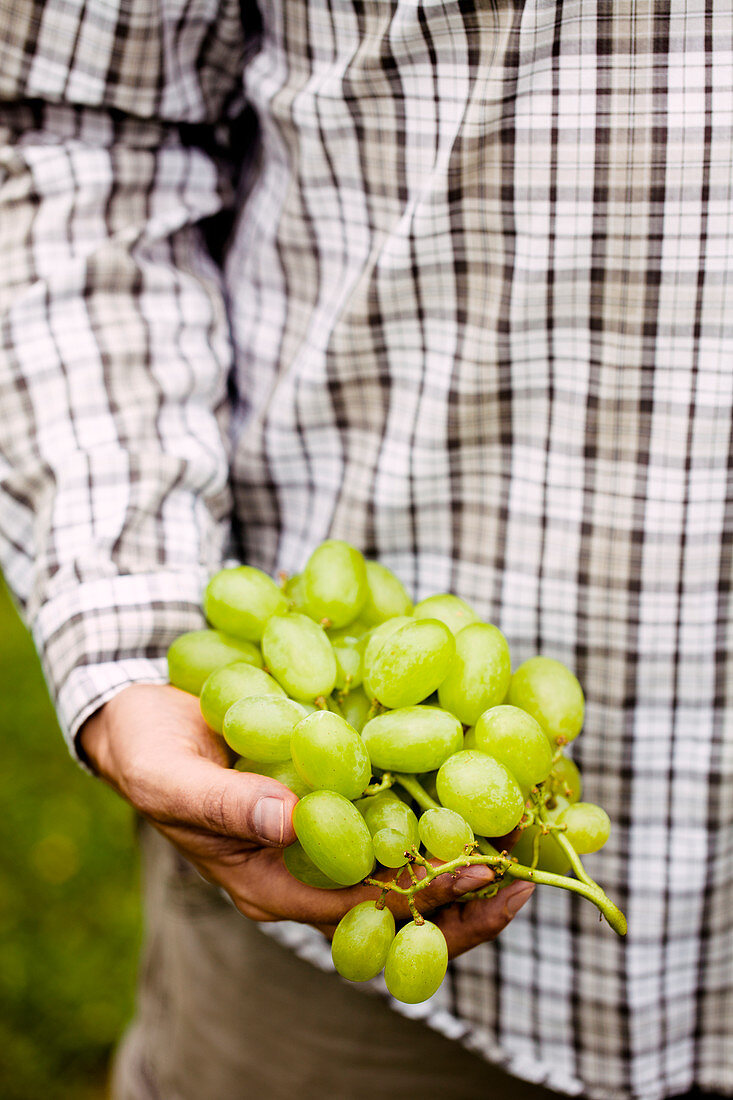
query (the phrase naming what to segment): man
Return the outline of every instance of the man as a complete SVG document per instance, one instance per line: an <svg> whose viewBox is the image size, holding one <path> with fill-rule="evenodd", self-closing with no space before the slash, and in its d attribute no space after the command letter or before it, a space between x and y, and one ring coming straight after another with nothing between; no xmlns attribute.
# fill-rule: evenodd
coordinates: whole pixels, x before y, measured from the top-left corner
<svg viewBox="0 0 733 1100"><path fill-rule="evenodd" d="M349 1095L476 1095L495 1074L454 1040L520 1076L574 1096L657 1100L695 1087L733 1094L730 642L731 246L733 24L730 10L672 2L489 4L464 0L262 0L260 21L252 3L164 0L159 6L18 1L0 13L3 161L2 384L0 412L3 568L25 606L73 748L158 827L143 834L149 869L149 934L139 1020L118 1063L117 1096ZM448 883L432 896L457 961L428 1022L455 1041L429 1043L381 1005L284 955L196 877L192 862L256 922L295 918L279 936L314 961L328 955L323 936L353 897L317 899L284 877L277 848L290 840L290 798L275 783L226 772L191 700L163 685L165 648L179 632L200 625L200 590L227 553L271 571L294 571L324 536L345 537L394 569L415 595L455 590L506 632L517 660L542 650L575 668L588 694L587 728L576 748L589 796L608 806L616 829L598 874L631 920L626 944L601 929L591 909L545 889L495 943L464 950L495 935L527 897L459 906ZM233 229L215 263L206 227L230 211ZM258 119L259 145L236 124L248 110ZM479 879L465 874L454 889L471 890ZM507 1095L543 1095L509 1083Z"/></svg>

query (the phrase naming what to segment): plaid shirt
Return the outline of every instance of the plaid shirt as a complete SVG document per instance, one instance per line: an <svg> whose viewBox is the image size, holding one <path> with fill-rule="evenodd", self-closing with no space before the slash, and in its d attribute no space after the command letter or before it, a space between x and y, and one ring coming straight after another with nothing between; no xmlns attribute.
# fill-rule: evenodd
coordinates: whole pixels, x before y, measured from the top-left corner
<svg viewBox="0 0 733 1100"><path fill-rule="evenodd" d="M698 1086L733 1094L733 778L730 454L733 395L733 19L730 0L508 0L266 0L260 25L251 4L225 0L6 0L0 7L0 546L5 574L24 606L70 739L85 717L128 682L164 680L163 652L177 633L199 625L201 585L229 552L270 571L296 569L324 536L345 537L394 568L416 595L452 589L507 633L516 662L540 650L572 665L588 692L587 730L574 746L590 798L606 805L615 823L610 845L588 863L630 916L626 943L599 926L592 906L544 888L498 940L458 959L439 996L419 1011L434 1025L516 1073L577 1096L653 1100ZM325 954L311 930L284 925L280 935L317 962ZM210 241L234 214L226 246L215 262ZM261 141L255 155L244 107L259 118Z"/></svg>

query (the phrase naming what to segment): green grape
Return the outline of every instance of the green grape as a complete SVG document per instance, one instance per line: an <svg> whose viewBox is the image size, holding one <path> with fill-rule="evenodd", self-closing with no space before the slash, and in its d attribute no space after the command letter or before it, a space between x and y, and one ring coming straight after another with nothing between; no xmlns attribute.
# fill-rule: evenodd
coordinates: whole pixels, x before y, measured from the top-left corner
<svg viewBox="0 0 733 1100"><path fill-rule="evenodd" d="M343 718L329 711L317 711L300 720L293 730L290 742L290 754L300 776L314 789L335 791L351 800L359 797L368 785L371 777L371 763L363 741L357 732Z"/></svg>
<svg viewBox="0 0 733 1100"><path fill-rule="evenodd" d="M382 705L392 708L407 707L418 703L435 690L446 676L455 652L455 642L447 626L435 619L410 620L385 639L368 671L369 688Z"/></svg>
<svg viewBox="0 0 733 1100"><path fill-rule="evenodd" d="M474 835L470 826L461 815L447 808L427 809L421 816L418 823L420 840L430 852L440 860L449 861L463 854L465 847L474 841Z"/></svg>
<svg viewBox="0 0 733 1100"><path fill-rule="evenodd" d="M479 617L467 603L453 594L437 594L429 597L421 601L415 606L413 614L416 619L437 619L446 625L452 634L456 635L464 628L469 625L480 621Z"/></svg>
<svg viewBox="0 0 733 1100"><path fill-rule="evenodd" d="M463 749L474 749L478 747L476 743L476 734L475 725L470 727L464 732Z"/></svg>
<svg viewBox="0 0 733 1100"><path fill-rule="evenodd" d="M252 643L231 637L217 630L198 630L182 634L174 641L168 650L167 658L170 683L178 688L195 695L199 694L204 683L210 674L218 668L239 661L248 663L255 667L262 667L262 659L259 651Z"/></svg>
<svg viewBox="0 0 733 1100"><path fill-rule="evenodd" d="M370 688L368 680L369 672L387 638L403 626L411 622L411 618L407 616L397 616L380 624L371 630L367 635L363 658L363 682L368 698L373 699L374 695Z"/></svg>
<svg viewBox="0 0 733 1100"><path fill-rule="evenodd" d="M302 573L288 578L283 587L283 593L286 599L288 610L306 614L306 599L303 582Z"/></svg>
<svg viewBox="0 0 733 1100"><path fill-rule="evenodd" d="M553 789L566 798L571 804L579 801L582 794L582 779L579 769L573 760L563 754L554 763L550 778Z"/></svg>
<svg viewBox="0 0 733 1100"><path fill-rule="evenodd" d="M409 616L413 609L413 604L406 590L399 579L385 566L377 562L366 561L366 572L368 592L366 601L360 613L361 619L371 627L398 616Z"/></svg>
<svg viewBox="0 0 733 1100"><path fill-rule="evenodd" d="M509 705L500 705L485 711L476 722L475 731L476 748L502 762L523 789L528 790L548 778L552 765L552 750L542 729L532 716L516 707Z"/></svg>
<svg viewBox="0 0 733 1100"><path fill-rule="evenodd" d="M300 799L312 790L302 779L297 772L291 759L272 763L258 762L245 757L238 759L234 766L237 771L265 775L278 781L288 788Z"/></svg>
<svg viewBox="0 0 733 1100"><path fill-rule="evenodd" d="M354 801L354 805L362 814L366 818L367 813L375 808L379 807L386 802L391 803L396 801L400 801L395 790L391 788L380 791L377 794L364 796Z"/></svg>
<svg viewBox="0 0 733 1100"><path fill-rule="evenodd" d="M348 691L353 687L358 687L361 683L363 674L362 669L362 655L356 648L344 646L334 646L334 654L336 659L337 673L335 688L340 691Z"/></svg>
<svg viewBox="0 0 733 1100"><path fill-rule="evenodd" d="M355 804L363 815L373 840L376 858L386 867L401 867L406 862L404 852L419 845L418 822L413 810L391 789L358 800Z"/></svg>
<svg viewBox="0 0 733 1100"><path fill-rule="evenodd" d="M478 835L491 837L502 836L510 832L518 823L524 811L524 800L517 782L504 765L490 756L477 750L464 750L454 754L441 766L437 778L437 789L441 803L460 814Z"/></svg>
<svg viewBox="0 0 733 1100"><path fill-rule="evenodd" d="M608 840L611 829L611 821L605 810L595 804L586 802L577 802L564 809L557 817L557 823L567 825L565 836L579 854L592 854L601 849Z"/></svg>
<svg viewBox="0 0 733 1100"><path fill-rule="evenodd" d="M384 967L390 946L395 936L395 924L393 915L387 907L379 909L374 901L365 901L358 904L346 913L337 926L332 942L331 952L334 965L339 974L350 981L363 982L376 977Z"/></svg>
<svg viewBox="0 0 733 1100"><path fill-rule="evenodd" d="M466 725L474 724L485 709L501 703L506 694L511 677L511 662L508 644L502 633L493 624L473 623L458 632L456 636L456 652L447 674L438 689L440 705L454 714Z"/></svg>
<svg viewBox="0 0 733 1100"><path fill-rule="evenodd" d="M399 830L390 828L383 828L374 833L372 837L375 856L378 862L386 868L394 869L405 866L407 859L405 853L408 849L404 841L404 836Z"/></svg>
<svg viewBox="0 0 733 1100"><path fill-rule="evenodd" d="M414 1004L427 1000L438 990L446 974L448 959L448 951L445 937L436 925L428 921L418 924L413 921L405 925L397 934L390 946L385 965L385 982L391 995L403 1003Z"/></svg>
<svg viewBox="0 0 733 1100"><path fill-rule="evenodd" d="M372 629L364 622L363 618L360 617L355 620L344 627L338 628L328 628L326 633L333 646L340 645L358 646L363 649L366 645L367 637Z"/></svg>
<svg viewBox="0 0 733 1100"><path fill-rule="evenodd" d="M326 540L311 555L302 573L303 586L308 614L316 621L335 628L345 626L357 617L367 598L368 592L365 560L360 552L345 542L337 540Z"/></svg>
<svg viewBox="0 0 733 1100"><path fill-rule="evenodd" d="M283 856L285 865L290 874L299 881L309 886L328 890L341 889L340 884L333 881L316 866L307 854L300 843L297 841L283 850Z"/></svg>
<svg viewBox="0 0 733 1100"><path fill-rule="evenodd" d="M371 702L361 686L351 690L339 699L343 715L347 722L360 733L371 709Z"/></svg>
<svg viewBox="0 0 733 1100"><path fill-rule="evenodd" d="M303 711L299 704L288 698L271 695L241 697L229 707L224 718L222 733L227 743L237 754L265 763L273 763L287 760L290 756L291 734L298 723L304 718Z"/></svg>
<svg viewBox="0 0 733 1100"><path fill-rule="evenodd" d="M282 591L273 580L260 570L248 565L220 570L210 581L204 593L203 608L207 618L212 625L233 636L256 642L260 640L267 620L274 614L283 614L287 609L287 600Z"/></svg>
<svg viewBox="0 0 733 1100"><path fill-rule="evenodd" d="M373 765L380 769L414 773L437 769L450 756L461 749L463 741L461 724L453 715L436 707L420 706L403 707L377 716L366 723L362 731L362 737Z"/></svg>
<svg viewBox="0 0 733 1100"><path fill-rule="evenodd" d="M334 653L325 631L308 617L297 613L271 617L266 626L262 640L262 652L269 671L293 698L303 702L310 702L319 697L329 695L335 686L337 671Z"/></svg>
<svg viewBox="0 0 733 1100"><path fill-rule="evenodd" d="M309 793L295 804L293 815L293 823L296 834L306 852L315 865L332 880L344 886L354 885L370 874L374 865L374 854L372 840L364 819L352 802L336 792L320 790Z"/></svg>
<svg viewBox="0 0 733 1100"><path fill-rule="evenodd" d="M359 686L362 680L363 672L363 655L366 644L365 636L366 628L360 620L356 621L346 627L326 632L333 648L337 667L336 689L340 691L348 691Z"/></svg>
<svg viewBox="0 0 733 1100"><path fill-rule="evenodd" d="M200 699L200 706L203 717L211 729L221 733L226 712L238 699L248 696L276 695L284 697L285 693L278 683L262 670L244 662L240 661L220 668L211 673L201 688Z"/></svg>
<svg viewBox="0 0 733 1100"><path fill-rule="evenodd" d="M355 804L364 817L372 834L379 828L390 827L406 830L416 843L418 839L417 820L414 813L401 799L393 787L359 799Z"/></svg>
<svg viewBox="0 0 733 1100"><path fill-rule="evenodd" d="M525 661L515 672L511 680L506 702L522 709L533 716L543 729L552 745L572 741L581 730L584 717L584 696L578 680L568 668L557 660L542 656L536 656Z"/></svg>

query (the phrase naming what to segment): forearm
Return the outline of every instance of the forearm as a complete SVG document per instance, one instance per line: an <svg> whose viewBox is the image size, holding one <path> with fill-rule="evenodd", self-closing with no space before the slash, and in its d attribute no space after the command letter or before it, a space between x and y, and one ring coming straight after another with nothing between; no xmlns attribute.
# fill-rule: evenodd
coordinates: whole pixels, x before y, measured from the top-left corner
<svg viewBox="0 0 733 1100"><path fill-rule="evenodd" d="M71 739L88 714L128 682L163 681L165 648L178 633L201 623L200 590L210 571L220 563L228 513L225 389L231 351L218 271L204 248L198 223L220 210L228 198L212 160L198 149L180 145L174 128L51 107L34 114L35 128L28 128L29 110L7 107L0 154L0 252L5 259L0 274L0 554L9 582L25 607L64 726Z"/></svg>

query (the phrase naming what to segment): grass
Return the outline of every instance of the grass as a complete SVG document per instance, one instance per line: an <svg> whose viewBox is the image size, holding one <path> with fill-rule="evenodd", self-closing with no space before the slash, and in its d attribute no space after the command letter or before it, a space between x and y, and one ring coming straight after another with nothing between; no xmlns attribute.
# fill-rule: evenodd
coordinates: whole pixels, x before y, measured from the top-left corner
<svg viewBox="0 0 733 1100"><path fill-rule="evenodd" d="M70 757L62 739L31 642L0 582L0 1091L3 1100L96 1100L104 1095L109 1055L132 1009L139 924L137 872L132 813L109 789L83 773Z"/></svg>

